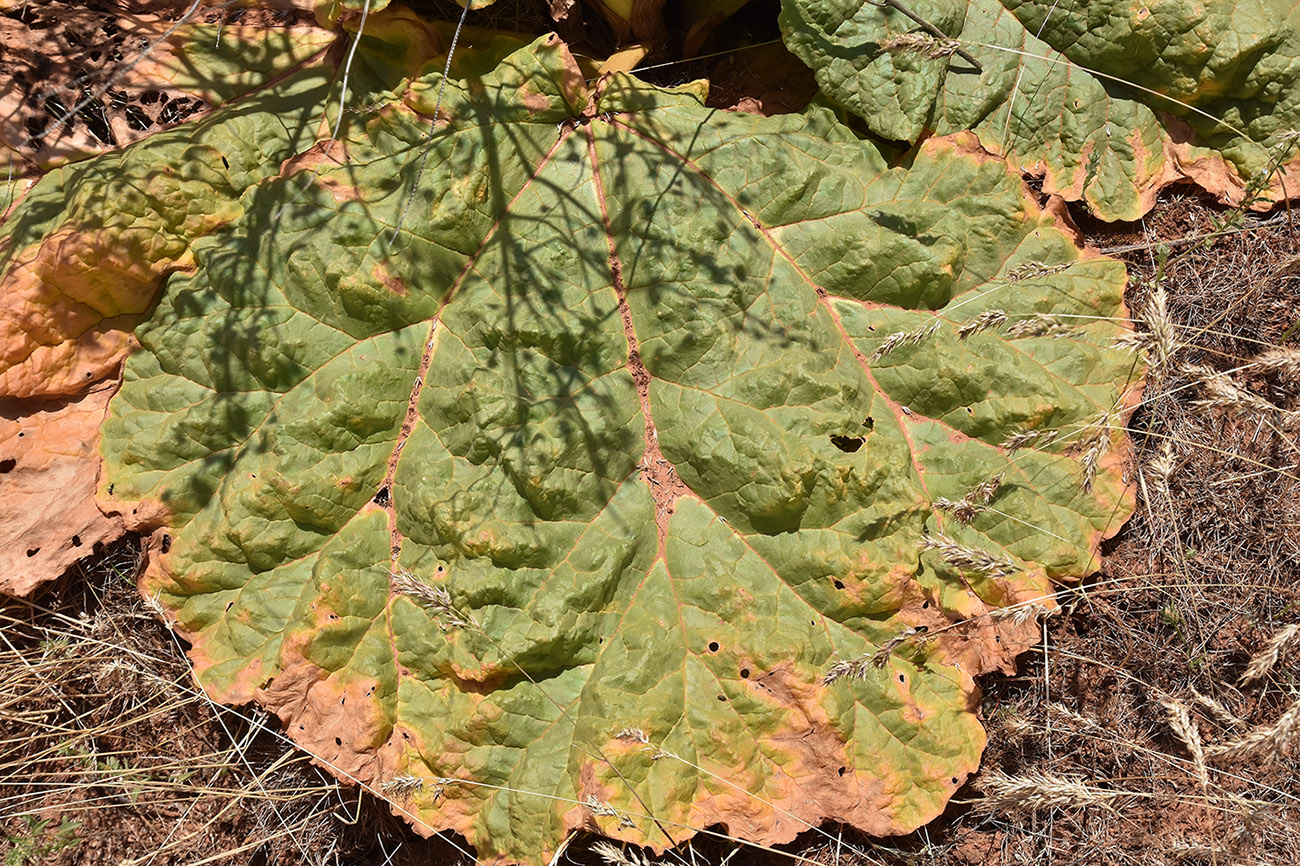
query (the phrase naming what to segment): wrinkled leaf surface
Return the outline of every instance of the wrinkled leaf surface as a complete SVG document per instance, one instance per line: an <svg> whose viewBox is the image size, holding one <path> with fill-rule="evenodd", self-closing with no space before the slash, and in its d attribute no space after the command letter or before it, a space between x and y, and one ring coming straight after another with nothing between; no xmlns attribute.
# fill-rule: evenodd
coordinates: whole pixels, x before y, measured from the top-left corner
<svg viewBox="0 0 1300 866"><path fill-rule="evenodd" d="M896 8L853 0L783 0L782 25L788 47L815 70L822 88L884 138L914 142L924 135L974 130L983 147L1044 178L1044 190L1085 202L1101 219L1136 219L1150 209L1160 188L1179 180L1192 180L1229 202L1241 201L1252 184L1253 205L1275 201L1300 185L1294 130L1300 128L1300 7L1289 0L1102 2L1062 3L1052 0L916 0L907 7L961 44L982 67L982 72L954 53L936 55L910 39L927 31Z"/></svg>
<svg viewBox="0 0 1300 866"><path fill-rule="evenodd" d="M698 87L664 92L619 75L591 93L564 46L549 37L493 63L468 57L445 89L427 161L421 155L440 84L436 72L404 89L390 43L369 42L352 74L358 105L341 141L311 147L290 117L318 115L327 101L316 70L288 79L275 112L248 102L212 113L185 146L163 136L80 167L87 187L156 177L155 165L176 165L122 222L178 241L139 251L166 286L143 326L103 432L101 498L135 528L153 531L144 589L173 611L205 689L224 702L260 701L335 772L374 786L421 829L462 831L487 861L545 862L573 827L664 847L712 824L759 843L783 842L829 818L875 833L905 832L934 817L977 765L984 742L971 676L1009 666L1037 626L988 615L1092 570L1099 541L1121 525L1131 506L1113 453L1085 485L1078 446L1113 437L1098 419L1122 411L1134 364L1106 346L1121 331L1123 267L1077 250L1001 164L961 141L932 141L896 169L824 112L769 118L706 110ZM58 232L68 178L41 183L16 211L14 236ZM1006 575L959 569L922 544L938 534L1008 563ZM908 641L864 676L822 682L836 661L868 657L905 630L923 627L930 639ZM934 507L1002 475L995 495L967 526ZM88 274L106 257L112 222L77 232ZM1003 441L1023 431L1057 432L1054 445L1009 453ZM1015 322L1050 322L1049 334L1011 336ZM959 337L981 315L996 325Z"/></svg>

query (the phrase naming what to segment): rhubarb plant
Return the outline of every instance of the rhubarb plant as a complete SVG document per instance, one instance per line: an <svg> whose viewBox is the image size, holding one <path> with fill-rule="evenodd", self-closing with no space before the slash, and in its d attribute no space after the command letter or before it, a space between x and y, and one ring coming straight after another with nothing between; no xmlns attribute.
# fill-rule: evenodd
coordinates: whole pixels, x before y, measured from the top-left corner
<svg viewBox="0 0 1300 866"><path fill-rule="evenodd" d="M1296 130L1300 128L1300 8L1290 0L1099 2L1064 4L1050 0L915 0L879 3L856 0L783 0L782 27L788 47L813 69L823 90L883 138L907 142L971 130L983 148L1043 180L1043 191L1084 203L1104 220L1134 220L1150 210L1160 189L1174 182L1190 180L1229 203L1266 207L1295 193L1300 162Z"/></svg>
<svg viewBox="0 0 1300 866"><path fill-rule="evenodd" d="M908 832L934 817L977 767L984 744L973 677L1011 665L1038 633L1034 616L1052 609L1052 585L1094 571L1099 546L1130 514L1121 431L1141 370L1112 344L1125 330L1123 266L1077 246L1003 162L962 138L929 140L896 166L822 108L774 118L705 108L703 83L662 90L623 73L588 82L558 37L469 45L443 80L442 36L397 9L372 14L349 73L349 107L340 116L332 61L317 60L198 121L45 175L0 228L5 292L26 302L4 311L0 385L13 404L15 437L34 431L39 412L70 412L64 437L23 445L22 460L55 462L60 442L102 440L80 465L98 476L98 509L148 537L142 592L159 602L188 641L198 680L217 701L263 704L331 771L371 787L423 832L460 831L485 861L543 863L578 828L663 849L717 824L737 838L770 845L832 820L878 834Z"/></svg>

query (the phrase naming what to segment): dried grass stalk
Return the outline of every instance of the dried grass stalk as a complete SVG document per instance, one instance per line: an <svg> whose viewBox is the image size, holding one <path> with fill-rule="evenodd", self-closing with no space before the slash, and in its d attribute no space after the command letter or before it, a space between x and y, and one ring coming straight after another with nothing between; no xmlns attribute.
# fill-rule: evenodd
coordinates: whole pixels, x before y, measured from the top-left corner
<svg viewBox="0 0 1300 866"><path fill-rule="evenodd" d="M937 534L923 538L920 546L922 551L935 551L950 565L962 571L982 573L995 578L1006 577L1019 572L1020 568L1015 562L980 549L960 544L944 535Z"/></svg>
<svg viewBox="0 0 1300 866"><path fill-rule="evenodd" d="M1008 338L1038 337L1069 338L1082 336L1084 332L1079 328L1061 321L1058 317L1047 314L1038 313L1030 317L1014 322L1008 326L1005 333Z"/></svg>
<svg viewBox="0 0 1300 866"><path fill-rule="evenodd" d="M617 847L611 843L602 840L592 845L591 851L599 856L609 866L659 866L656 862L648 859L633 851L628 851Z"/></svg>
<svg viewBox="0 0 1300 866"><path fill-rule="evenodd" d="M934 507L938 510L949 513L962 524L969 524L977 514L985 510L988 504L995 497L1004 476L1000 474L981 483L961 499L956 501L941 497L935 500Z"/></svg>
<svg viewBox="0 0 1300 866"><path fill-rule="evenodd" d="M925 33L915 32L892 36L880 43L882 51L912 53L932 59L939 59L950 56L960 50L960 42L956 39L936 37Z"/></svg>
<svg viewBox="0 0 1300 866"><path fill-rule="evenodd" d="M397 569L390 574L390 586L394 592L408 597L421 606L437 614L442 628L471 628L476 630L481 627L473 615L463 614L454 605L448 592L444 587L431 585L409 570Z"/></svg>
<svg viewBox="0 0 1300 866"><path fill-rule="evenodd" d="M976 803L976 810L982 813L1010 814L1020 812L1033 812L1053 808L1099 808L1111 812L1113 802L1125 794L1092 786L1079 779L1033 771L1017 778L995 770L986 774L980 783L985 797Z"/></svg>
<svg viewBox="0 0 1300 866"><path fill-rule="evenodd" d="M1204 791L1208 791L1209 778L1202 738L1198 727L1185 704L1172 700L1162 702L1166 710L1170 727L1191 756L1196 768L1197 777Z"/></svg>
<svg viewBox="0 0 1300 866"><path fill-rule="evenodd" d="M1270 640L1263 651L1252 658L1238 683L1244 686L1260 680L1271 672L1277 663L1282 652L1287 646L1300 632L1300 624L1292 624L1278 631Z"/></svg>
<svg viewBox="0 0 1300 866"><path fill-rule="evenodd" d="M905 332L896 332L887 336L871 355L869 360L873 362L877 361L896 349L908 345L919 345L939 330L941 322L935 320L933 324Z"/></svg>
<svg viewBox="0 0 1300 866"><path fill-rule="evenodd" d="M1032 446L1039 448L1045 447L1055 442L1061 436L1058 430L1028 430L1014 433L1001 443L1001 447L1005 449L1010 456L1023 447Z"/></svg>
<svg viewBox="0 0 1300 866"><path fill-rule="evenodd" d="M960 326L957 330L957 335L960 339L964 340L973 335L999 326L1007 321L1007 314L1002 310L993 309L981 313L973 319Z"/></svg>
<svg viewBox="0 0 1300 866"><path fill-rule="evenodd" d="M1210 747L1205 753L1212 758L1249 759L1261 761L1267 765L1285 755L1300 736L1300 701L1296 701L1275 723L1258 727L1238 739Z"/></svg>
<svg viewBox="0 0 1300 866"><path fill-rule="evenodd" d="M1073 263L1063 263L1050 266L1038 261L1033 261L1014 267L1007 273L1006 280L1012 283L1035 278L1053 275L1063 272L1071 267Z"/></svg>

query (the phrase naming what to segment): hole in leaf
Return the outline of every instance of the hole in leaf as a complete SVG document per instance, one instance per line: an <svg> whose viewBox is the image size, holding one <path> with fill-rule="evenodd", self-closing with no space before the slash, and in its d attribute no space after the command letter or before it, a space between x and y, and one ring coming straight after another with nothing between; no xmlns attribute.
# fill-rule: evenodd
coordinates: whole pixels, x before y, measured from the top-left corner
<svg viewBox="0 0 1300 866"><path fill-rule="evenodd" d="M954 785L958 785L960 780L956 777L952 777L950 782Z"/></svg>
<svg viewBox="0 0 1300 866"><path fill-rule="evenodd" d="M740 676L746 679L750 677L751 671L747 668L743 668L740 672Z"/></svg>
<svg viewBox="0 0 1300 866"><path fill-rule="evenodd" d="M16 466L16 459L10 458L0 461L0 474L7 473L13 470Z"/></svg>
<svg viewBox="0 0 1300 866"><path fill-rule="evenodd" d="M708 648L710 652L715 652L715 653L719 650L720 646L718 642L715 641L708 644Z"/></svg>
<svg viewBox="0 0 1300 866"><path fill-rule="evenodd" d="M839 579L834 580L834 585L836 589L841 589L841 590L845 588L845 584Z"/></svg>
<svg viewBox="0 0 1300 866"><path fill-rule="evenodd" d="M172 540L170 535L164 534L160 544L160 550L164 555L170 551Z"/></svg>
<svg viewBox="0 0 1300 866"><path fill-rule="evenodd" d="M725 702L726 700L726 696L722 694L718 694L717 699L721 702Z"/></svg>
<svg viewBox="0 0 1300 866"><path fill-rule="evenodd" d="M382 487L377 493L373 499L373 503L381 507L387 507L391 501L390 492L388 487Z"/></svg>
<svg viewBox="0 0 1300 866"><path fill-rule="evenodd" d="M874 417L869 416L862 421L862 426L868 430L874 430Z"/></svg>
<svg viewBox="0 0 1300 866"><path fill-rule="evenodd" d="M922 607L924 609L929 609L931 604L929 600L927 600L923 602Z"/></svg>
<svg viewBox="0 0 1300 866"><path fill-rule="evenodd" d="M128 126L134 130L138 131L142 131L146 130L153 125L153 120L147 113L138 106L134 105L129 105L124 108L124 113Z"/></svg>
<svg viewBox="0 0 1300 866"><path fill-rule="evenodd" d="M850 437L835 435L831 435L829 440L840 450L849 453L853 453L860 450L865 441L865 437Z"/></svg>
<svg viewBox="0 0 1300 866"><path fill-rule="evenodd" d="M71 542L74 547L78 547L82 546L82 541L79 535L72 535Z"/></svg>
<svg viewBox="0 0 1300 866"><path fill-rule="evenodd" d="M899 674L898 677L900 683L904 683L906 682L905 675L903 674Z"/></svg>
<svg viewBox="0 0 1300 866"><path fill-rule="evenodd" d="M845 775L847 767L841 766L838 770L838 775L841 776L841 777Z"/></svg>
<svg viewBox="0 0 1300 866"><path fill-rule="evenodd" d="M223 155L221 158L222 163L225 168L229 169L229 163L226 157Z"/></svg>
<svg viewBox="0 0 1300 866"><path fill-rule="evenodd" d="M335 740L336 746L340 746L341 748L342 743L341 738L336 736Z"/></svg>
<svg viewBox="0 0 1300 866"><path fill-rule="evenodd" d="M39 553L40 549L39 547L35 548L29 549L25 552L28 557L32 557Z"/></svg>

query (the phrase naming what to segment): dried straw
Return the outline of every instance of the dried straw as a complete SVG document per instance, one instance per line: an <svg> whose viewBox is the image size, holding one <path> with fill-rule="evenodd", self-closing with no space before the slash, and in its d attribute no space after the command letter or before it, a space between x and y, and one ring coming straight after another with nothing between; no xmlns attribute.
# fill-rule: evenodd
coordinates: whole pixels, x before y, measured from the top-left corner
<svg viewBox="0 0 1300 866"><path fill-rule="evenodd" d="M964 340L973 335L989 329L995 328L1006 322L1007 318L1005 311L993 309L981 313L973 319L965 323L957 329L957 335L960 339Z"/></svg>
<svg viewBox="0 0 1300 866"><path fill-rule="evenodd" d="M1238 739L1210 747L1205 753L1212 758L1256 759L1267 765L1284 755L1300 736L1300 701L1296 701L1275 723L1258 727Z"/></svg>
<svg viewBox="0 0 1300 866"><path fill-rule="evenodd" d="M1191 756L1195 765L1198 779L1204 792L1208 790L1209 780L1205 754L1199 728L1186 706L1172 699L1162 702L1166 710L1170 727Z"/></svg>
<svg viewBox="0 0 1300 866"><path fill-rule="evenodd" d="M1034 771L1017 778L995 770L986 774L981 782L984 798L976 803L975 809L982 813L1008 814L1018 812L1034 812L1054 808L1098 808L1111 811L1113 802L1124 794L1091 786L1079 779Z"/></svg>
<svg viewBox="0 0 1300 866"><path fill-rule="evenodd" d="M1286 647L1300 632L1300 624L1292 624L1278 631L1270 640L1264 649L1250 660L1246 670L1239 680L1239 684L1244 686L1260 680L1273 670L1282 652Z"/></svg>
<svg viewBox="0 0 1300 866"><path fill-rule="evenodd" d="M919 345L939 330L941 322L936 321L932 324L910 331L893 333L886 337L871 355L869 360L873 362L877 361L896 349L908 345Z"/></svg>
<svg viewBox="0 0 1300 866"><path fill-rule="evenodd" d="M1015 562L980 549L960 544L941 534L925 537L920 544L921 550L938 552L945 562L962 571L982 573L995 578L1006 577L1019 572L1020 568Z"/></svg>
<svg viewBox="0 0 1300 866"><path fill-rule="evenodd" d="M916 32L892 36L880 43L882 51L920 54L930 59L939 59L950 56L960 50L960 42L956 39L936 37L925 33Z"/></svg>

